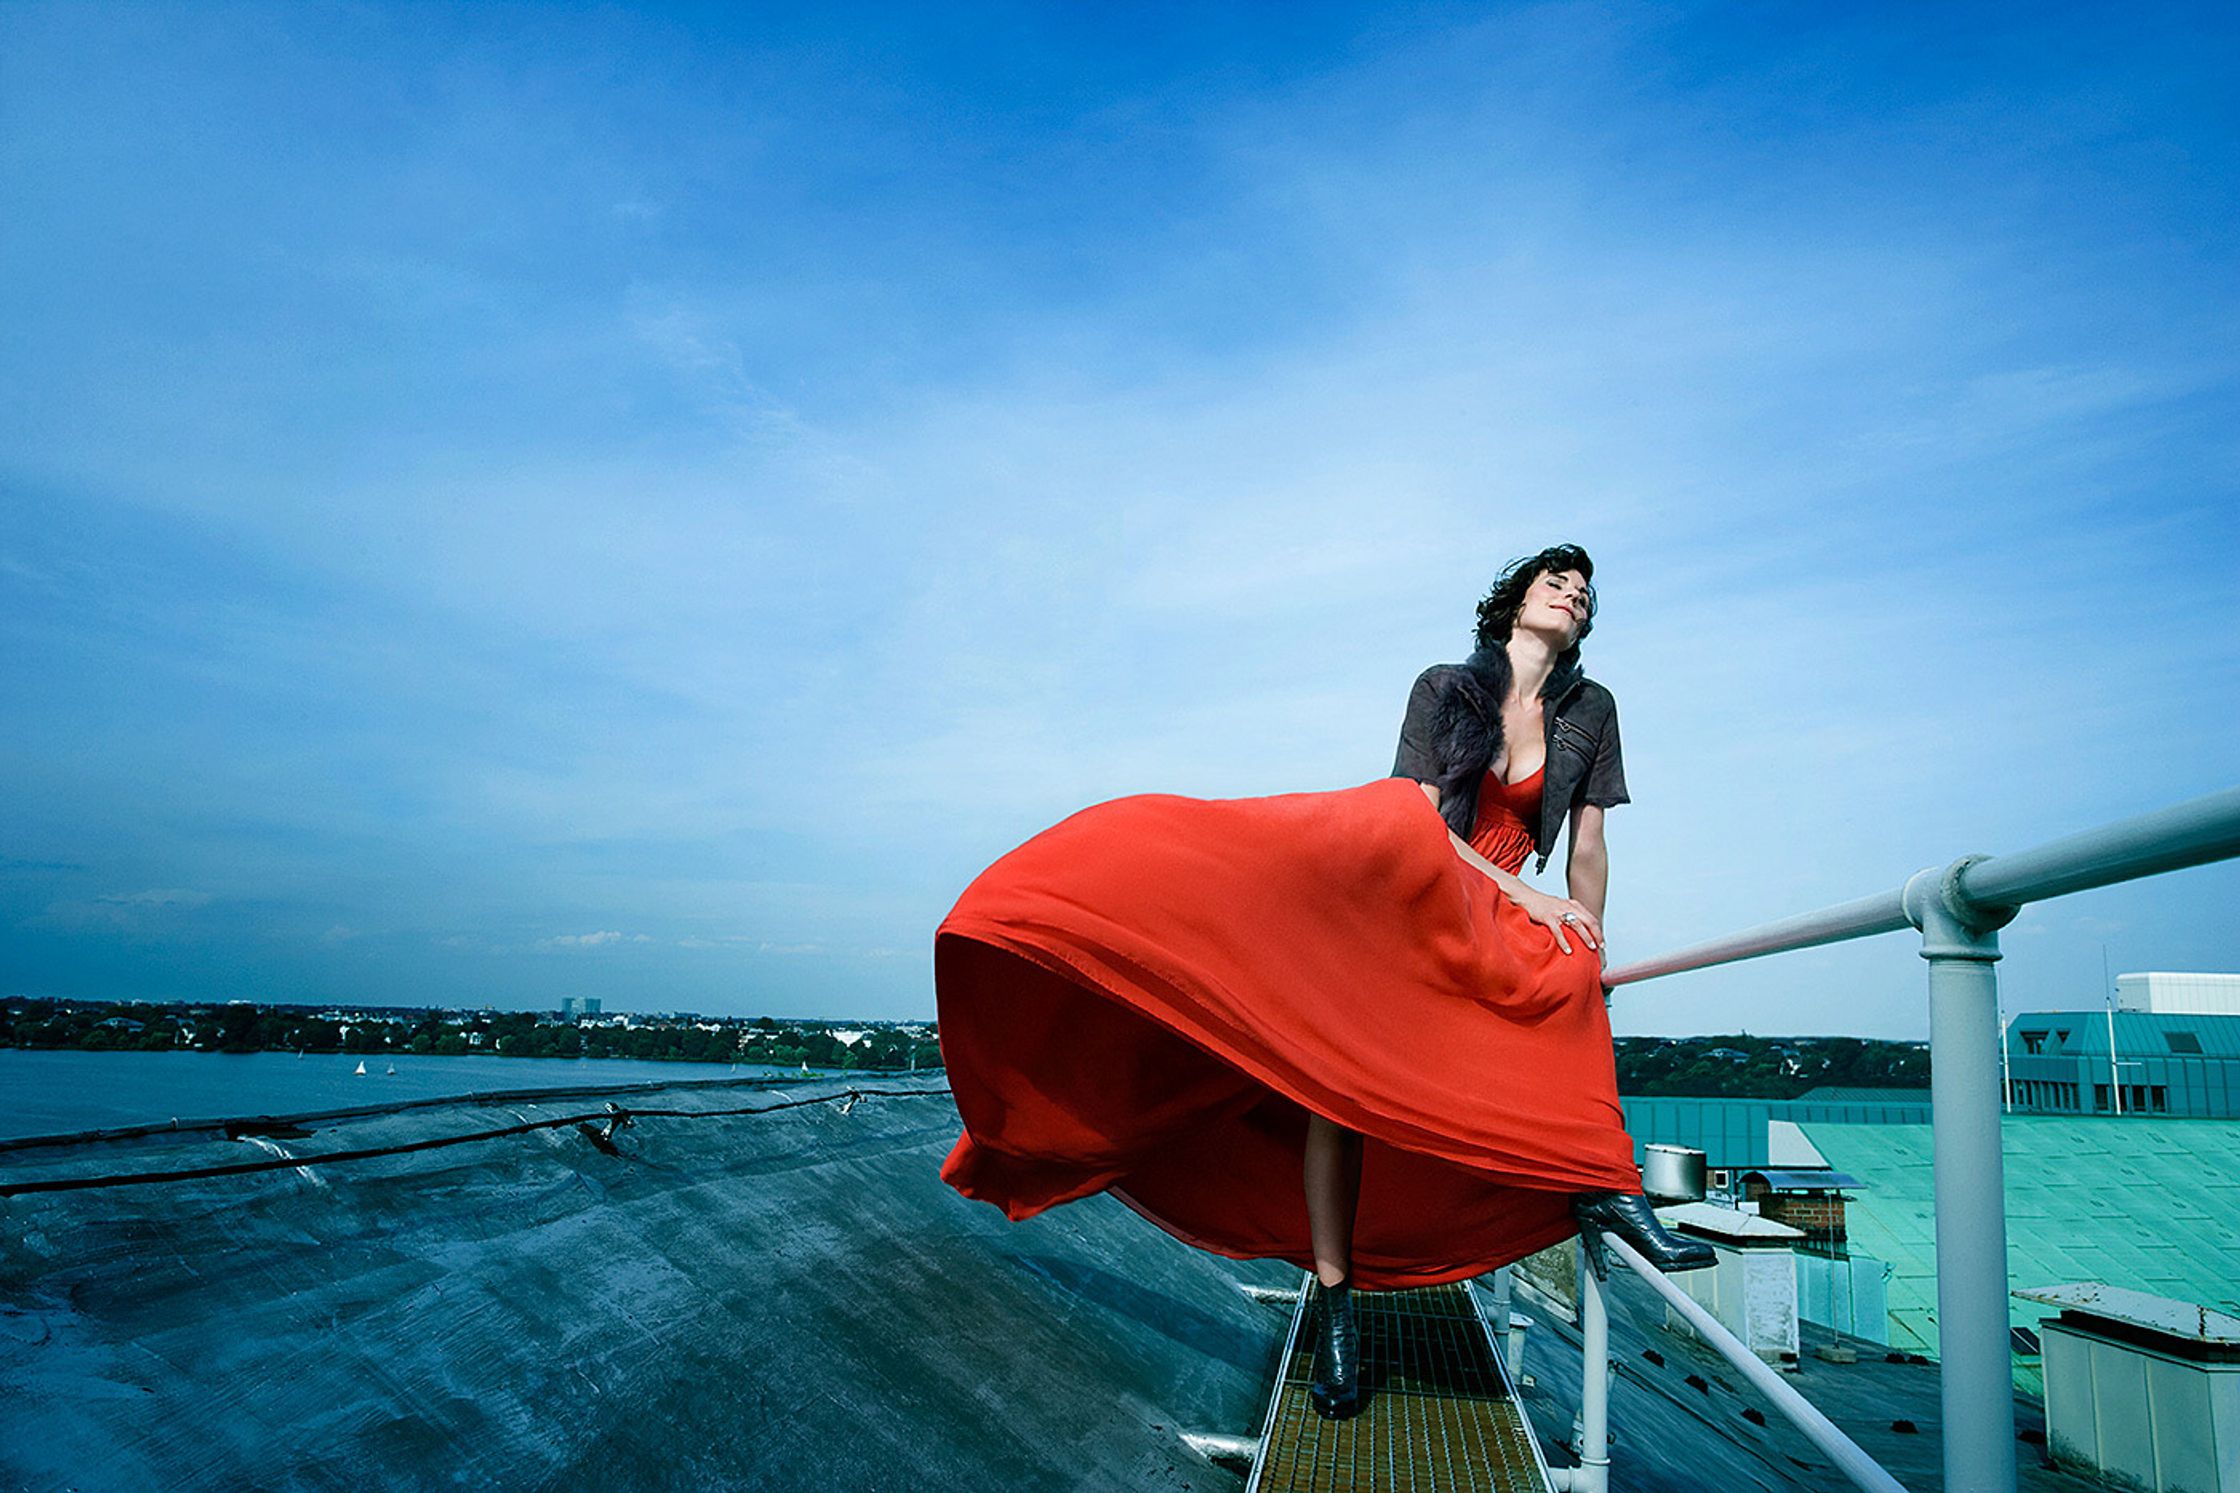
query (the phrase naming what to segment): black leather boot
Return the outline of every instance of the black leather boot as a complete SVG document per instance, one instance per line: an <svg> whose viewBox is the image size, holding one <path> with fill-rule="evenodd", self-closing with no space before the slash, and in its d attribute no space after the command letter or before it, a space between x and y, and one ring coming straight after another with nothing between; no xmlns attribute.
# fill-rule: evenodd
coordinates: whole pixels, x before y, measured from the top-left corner
<svg viewBox="0 0 2240 1493"><path fill-rule="evenodd" d="M1590 1261L1601 1275L1599 1241L1592 1237L1593 1231L1606 1231L1626 1241L1654 1267L1665 1273L1703 1268L1716 1264L1716 1252L1709 1243L1679 1239L1664 1229L1644 1195L1601 1192L1574 1195L1571 1209L1588 1239Z"/></svg>
<svg viewBox="0 0 2240 1493"><path fill-rule="evenodd" d="M1322 1313L1315 1358L1316 1374L1310 1386L1310 1400L1318 1415L1339 1420L1356 1414L1361 1408L1358 1335L1350 1282L1333 1287L1321 1286L1318 1291Z"/></svg>

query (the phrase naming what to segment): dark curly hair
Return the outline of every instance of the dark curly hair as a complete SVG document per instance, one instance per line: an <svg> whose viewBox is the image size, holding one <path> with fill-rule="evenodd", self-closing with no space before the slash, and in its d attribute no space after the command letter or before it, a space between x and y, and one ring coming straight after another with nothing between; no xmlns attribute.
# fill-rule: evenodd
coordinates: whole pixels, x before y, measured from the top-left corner
<svg viewBox="0 0 2240 1493"><path fill-rule="evenodd" d="M1557 668L1566 668L1578 662L1579 645L1590 632L1598 600L1592 584L1593 564L1586 552L1577 545L1559 544L1511 562L1500 574L1489 593L1477 606L1476 645L1480 648L1499 647L1508 641L1528 588L1545 572L1577 571L1586 582L1585 613L1576 640L1558 659Z"/></svg>

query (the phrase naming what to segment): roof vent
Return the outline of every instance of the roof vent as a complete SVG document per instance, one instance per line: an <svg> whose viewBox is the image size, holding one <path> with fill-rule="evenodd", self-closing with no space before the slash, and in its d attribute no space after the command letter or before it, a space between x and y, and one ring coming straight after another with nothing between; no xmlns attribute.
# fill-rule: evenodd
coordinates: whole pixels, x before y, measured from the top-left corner
<svg viewBox="0 0 2240 1493"><path fill-rule="evenodd" d="M1700 1202L1705 1198L1707 1189L1706 1153L1698 1149L1666 1144L1646 1144L1642 1171L1644 1192L1657 1203Z"/></svg>
<svg viewBox="0 0 2240 1493"><path fill-rule="evenodd" d="M2194 1304L2091 1282L2016 1291L2017 1297L2062 1308L2060 1315L2040 1323L2049 1451L2055 1464L2126 1486L2159 1490L2240 1493L2240 1318Z"/></svg>

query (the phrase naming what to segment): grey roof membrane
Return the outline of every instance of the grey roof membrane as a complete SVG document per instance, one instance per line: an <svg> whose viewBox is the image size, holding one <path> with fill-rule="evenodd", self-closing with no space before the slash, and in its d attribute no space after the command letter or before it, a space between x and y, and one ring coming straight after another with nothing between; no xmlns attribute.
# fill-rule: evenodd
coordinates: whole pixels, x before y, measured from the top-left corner
<svg viewBox="0 0 2240 1493"><path fill-rule="evenodd" d="M1258 1426L1286 1317L1240 1292L1238 1282L1294 1284L1289 1266L1225 1261L1176 1243L1106 1196L1012 1225L994 1208L961 1200L936 1175L959 1124L937 1079L926 1094L723 1119L644 1119L619 1133L608 1156L573 1127L342 1166L0 1201L0 1486L74 1489L785 1488L915 1488L1235 1489L1239 1478L1185 1450L1181 1430L1249 1434ZM160 1138L0 1157L0 1180L257 1158L255 1142ZM602 1106L578 1099L559 1106L442 1107L344 1122L280 1144L298 1153L376 1146ZM783 1097L747 1088L632 1098L683 1108L741 1106Z"/></svg>
<svg viewBox="0 0 2240 1493"><path fill-rule="evenodd" d="M0 1198L0 1486L40 1489L415 1489L442 1485L534 1489L1240 1489L1242 1476L1187 1449L1182 1432L1252 1437L1260 1427L1288 1315L1241 1288L1296 1286L1301 1272L1278 1262L1230 1262L1181 1245L1104 1195L1016 1224L942 1185L937 1172L959 1125L939 1078L876 1084L913 1093L716 1118L705 1111L841 1097L848 1083L672 1090L623 1100L702 1116L639 1118L604 1149L574 1124L320 1168ZM1635 1303L1615 1312L1619 1487L1824 1488L1820 1467L1744 1418L1733 1375L1704 1358L1702 1394L1684 1383L1695 1350ZM154 1135L0 1153L0 1185L412 1144L601 1109L603 1099L485 1101L305 1123L303 1136ZM1863 1441L1934 1461L1935 1370L1866 1361L1808 1368L1803 1386L1843 1423L1913 1416L1927 1435ZM1576 1400L1577 1354L1537 1334L1534 1413L1544 1439L1562 1441ZM1639 1348L1655 1345L1670 1367L1648 1368ZM1936 1483L1892 1463L1912 1489Z"/></svg>
<svg viewBox="0 0 2240 1493"><path fill-rule="evenodd" d="M1853 1485L1737 1371L1688 1333L1667 1328L1664 1301L1628 1270L1613 1268L1607 1293L1613 1373L1610 1397L1611 1487L1624 1493L1839 1493ZM1939 1377L1933 1362L1891 1361L1889 1348L1804 1323L1801 1358L1789 1382L1912 1493L1942 1488ZM1569 1446L1580 1401L1581 1360L1579 1331L1520 1295L1517 1308L1534 1319L1523 1368L1532 1381L1522 1396L1543 1447ZM2016 1394L2018 1488L2024 1493L2089 1493L2101 1484L2055 1470L2045 1463L2043 1408L2037 1401ZM1857 1358L1848 1365L1823 1361L1814 1351L1823 1344L1848 1346Z"/></svg>

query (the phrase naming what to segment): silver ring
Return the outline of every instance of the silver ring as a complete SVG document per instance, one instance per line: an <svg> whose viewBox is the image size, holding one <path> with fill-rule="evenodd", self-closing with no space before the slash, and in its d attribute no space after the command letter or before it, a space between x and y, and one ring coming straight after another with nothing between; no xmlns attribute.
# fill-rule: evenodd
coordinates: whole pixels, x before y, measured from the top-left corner
<svg viewBox="0 0 2240 1493"><path fill-rule="evenodd" d="M1569 923L1576 923L1580 920L1578 914L1572 913L1566 913L1562 915L1562 921Z"/></svg>

